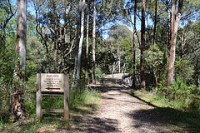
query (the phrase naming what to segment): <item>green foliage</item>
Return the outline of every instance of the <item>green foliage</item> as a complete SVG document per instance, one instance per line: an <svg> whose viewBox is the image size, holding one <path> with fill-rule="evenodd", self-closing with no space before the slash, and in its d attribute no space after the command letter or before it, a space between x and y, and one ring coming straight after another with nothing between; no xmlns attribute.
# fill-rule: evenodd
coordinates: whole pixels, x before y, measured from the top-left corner
<svg viewBox="0 0 200 133"><path fill-rule="evenodd" d="M98 68L101 69L103 73L109 73L109 68L115 61L115 59L113 55L109 49L109 51L105 51L107 50L100 47L97 46L98 49L100 49L96 51L99 51L95 54L97 54L97 58L96 58L98 66L102 68Z"/></svg>
<svg viewBox="0 0 200 133"><path fill-rule="evenodd" d="M15 46L13 45L7 45L7 47L2 50L0 54L1 55L0 62L1 66L0 67L0 74L1 72L0 80L0 84L6 83L7 84L12 81L12 77L14 72L15 65L17 57L17 55L15 53Z"/></svg>
<svg viewBox="0 0 200 133"><path fill-rule="evenodd" d="M42 99L42 107L46 109L58 109L63 108L64 103L64 99L63 96L44 96Z"/></svg>
<svg viewBox="0 0 200 133"><path fill-rule="evenodd" d="M175 65L175 69L176 77L181 77L181 78L186 80L187 79L193 78L192 77L194 73L194 67L191 63L191 61L187 60L176 60Z"/></svg>
<svg viewBox="0 0 200 133"><path fill-rule="evenodd" d="M95 69L96 73L96 79L98 80L103 77L105 76L105 72L104 74L102 70L100 67L96 67L96 71Z"/></svg>
<svg viewBox="0 0 200 133"><path fill-rule="evenodd" d="M162 74L163 74L164 70L163 72L163 60L164 54L158 46L157 44L152 44L154 45L151 45L149 49L144 52L144 58L147 63L148 67L149 66L151 73L152 71L155 79L155 83L156 81L155 85L156 84L155 86L157 87L158 79L160 79Z"/></svg>
<svg viewBox="0 0 200 133"><path fill-rule="evenodd" d="M0 50L0 84L0 98L1 96L0 105L0 119L4 120L2 121L7 121L9 117L5 117L5 111L7 115L6 116L8 116L8 111L10 106L10 93L12 89L13 78L15 65L16 63L17 57L15 53L15 49L14 45L11 45L7 44L5 48L1 49Z"/></svg>
<svg viewBox="0 0 200 133"><path fill-rule="evenodd" d="M132 48L132 35L133 37L132 31L126 26L122 25L119 25L111 27L108 33L109 36L105 41L106 44L105 49L104 51L105 55L110 55L110 57L115 58L109 61L112 62L108 64L110 64L110 69L117 64L118 65L119 65L117 62L119 62L120 59L120 65L122 66L124 66L120 68L122 69L121 71L131 72L132 68L132 61L133 57ZM116 72L118 71L118 67L114 67L117 69L113 70L112 69L112 72ZM111 71L109 72L110 74L111 72Z"/></svg>
<svg viewBox="0 0 200 133"><path fill-rule="evenodd" d="M193 86L189 86L181 79L179 78L177 79L173 82L171 86L168 86L168 93L171 98L176 100L181 98L185 98L189 95L191 95L195 88Z"/></svg>
<svg viewBox="0 0 200 133"><path fill-rule="evenodd" d="M126 64L127 66L126 65L127 72L131 72L132 68L133 55L132 46L132 42L130 38L125 38L120 42L120 46L122 50L123 52L124 50L123 57L124 57L122 61L122 63Z"/></svg>
<svg viewBox="0 0 200 133"><path fill-rule="evenodd" d="M158 67L162 64L163 58L163 53L156 44L153 45L151 45L149 49L144 52L145 59L147 63L150 67L156 71L160 69Z"/></svg>
<svg viewBox="0 0 200 133"><path fill-rule="evenodd" d="M199 88L194 85L187 85L181 78L177 78L172 84L171 86L166 87L162 87L158 89L158 95L160 95L168 99L173 106L179 109L188 110L199 110L200 108L200 99L198 98L200 93L200 88Z"/></svg>
<svg viewBox="0 0 200 133"><path fill-rule="evenodd" d="M99 94L96 92L98 91L86 89L82 90L81 91L75 88L73 89L71 89L70 92L70 98L69 102L70 106L73 110L73 108L78 108L84 105L85 104L95 104L95 102L97 102L99 98Z"/></svg>
<svg viewBox="0 0 200 133"><path fill-rule="evenodd" d="M176 67L175 72L176 72L178 76L183 76L186 80L190 79L190 81L192 80L194 84L194 81L197 82L198 78L194 78L194 77L198 77L200 68L200 63L199 59L200 55L200 50L199 39L198 39L200 36L200 21L193 22L189 21L183 28L180 28L179 33L178 35L180 39L177 40L179 45L177 51L178 55L180 55L181 59L178 59L178 61L176 61ZM198 5L196 0L190 3L195 5L196 6Z"/></svg>

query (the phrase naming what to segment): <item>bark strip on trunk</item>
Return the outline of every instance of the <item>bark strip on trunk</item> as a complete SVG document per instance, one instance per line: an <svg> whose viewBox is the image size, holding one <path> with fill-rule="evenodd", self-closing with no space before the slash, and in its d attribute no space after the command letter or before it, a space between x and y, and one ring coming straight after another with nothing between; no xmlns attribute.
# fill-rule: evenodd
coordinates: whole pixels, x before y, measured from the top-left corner
<svg viewBox="0 0 200 133"><path fill-rule="evenodd" d="M141 22L142 20L141 25L141 40L140 53L141 51L140 55L141 53L140 58L140 71L141 85L141 89L145 89L146 87L145 76L144 63L144 59L143 55L145 44L145 8L146 0L142 0L142 18Z"/></svg>
<svg viewBox="0 0 200 133"><path fill-rule="evenodd" d="M95 56L96 50L95 46L96 48L95 44L96 46L96 5L95 7L96 0L93 0L93 27L92 36L93 40L92 47L92 83L95 84L96 84L95 67L96 69L96 57Z"/></svg>

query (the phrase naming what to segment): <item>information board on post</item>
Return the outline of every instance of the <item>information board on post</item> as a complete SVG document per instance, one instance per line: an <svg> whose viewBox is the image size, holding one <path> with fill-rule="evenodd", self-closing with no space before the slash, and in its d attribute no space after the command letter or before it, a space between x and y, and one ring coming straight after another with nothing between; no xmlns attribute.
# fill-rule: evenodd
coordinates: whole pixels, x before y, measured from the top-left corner
<svg viewBox="0 0 200 133"><path fill-rule="evenodd" d="M52 73L41 73L41 92L64 92L64 74Z"/></svg>
<svg viewBox="0 0 200 133"><path fill-rule="evenodd" d="M36 111L37 119L39 119L39 121L42 117L42 112L63 112L64 114L64 120L69 120L69 76L68 74L58 73L38 73L37 76L37 81L36 86L37 84L36 101ZM64 105L63 109L42 109L42 97L43 95L48 96L64 96Z"/></svg>

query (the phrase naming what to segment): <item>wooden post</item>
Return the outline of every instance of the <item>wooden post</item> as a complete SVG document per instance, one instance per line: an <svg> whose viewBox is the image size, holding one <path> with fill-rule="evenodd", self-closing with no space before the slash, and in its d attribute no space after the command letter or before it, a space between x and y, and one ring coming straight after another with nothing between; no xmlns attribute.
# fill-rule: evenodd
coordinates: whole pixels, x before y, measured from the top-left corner
<svg viewBox="0 0 200 133"><path fill-rule="evenodd" d="M69 75L64 75L64 120L69 120Z"/></svg>
<svg viewBox="0 0 200 133"><path fill-rule="evenodd" d="M39 121L42 117L42 108L41 104L42 100L41 87L41 74L37 74L37 85L36 100L36 112L37 118Z"/></svg>

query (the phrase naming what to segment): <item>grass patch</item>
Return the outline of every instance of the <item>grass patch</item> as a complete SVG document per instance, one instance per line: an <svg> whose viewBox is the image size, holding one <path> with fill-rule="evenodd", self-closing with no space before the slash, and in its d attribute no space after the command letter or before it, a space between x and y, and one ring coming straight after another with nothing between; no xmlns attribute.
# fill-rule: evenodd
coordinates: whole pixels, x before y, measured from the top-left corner
<svg viewBox="0 0 200 133"><path fill-rule="evenodd" d="M190 106L192 106L192 103L191 105L190 101L194 100L189 98L193 98L192 97L184 99L183 98L175 99L176 100L172 99L168 99L170 98L164 96L160 94L156 94L155 92L151 92L139 90L136 91L132 91L132 95L138 96L140 98L147 102L149 102L155 105L155 106L162 107L168 107L179 110L184 111L189 111L200 112L200 110L192 110ZM196 103L197 105L199 101L196 101Z"/></svg>
<svg viewBox="0 0 200 133"><path fill-rule="evenodd" d="M96 103L97 105L100 97L100 95L97 91L90 89L92 90L87 89L81 90L72 89L70 93L70 106L72 109L77 108L81 106L92 104L96 105Z"/></svg>
<svg viewBox="0 0 200 133"><path fill-rule="evenodd" d="M88 89L83 90L79 90L73 89L75 90L71 90L70 100L70 104L71 112L76 115L77 113L80 114L91 113L95 110L97 109L99 100L100 99L100 95L96 90Z"/></svg>
<svg viewBox="0 0 200 133"><path fill-rule="evenodd" d="M155 95L155 93L151 92L150 92L139 90L135 91L132 91L132 95L136 96L147 102L148 102L156 106L161 107L171 107L171 104L168 99L165 98L159 95Z"/></svg>

